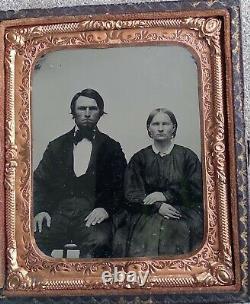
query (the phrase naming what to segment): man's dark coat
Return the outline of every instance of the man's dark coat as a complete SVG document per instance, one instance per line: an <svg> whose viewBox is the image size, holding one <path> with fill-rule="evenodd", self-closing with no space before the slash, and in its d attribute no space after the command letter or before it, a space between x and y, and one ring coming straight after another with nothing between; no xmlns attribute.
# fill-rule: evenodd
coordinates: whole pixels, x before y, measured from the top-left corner
<svg viewBox="0 0 250 304"><path fill-rule="evenodd" d="M40 212L48 212L51 216L60 206L60 202L68 198L75 197L85 197L94 199L94 204L95 208L102 207L111 215L119 208L119 204L123 201L123 182L124 172L126 165L126 161L119 143L97 130L94 140L89 166L86 173L82 178L76 177L73 168L73 147L74 129L67 133L50 142L46 150L40 163L34 173L34 211L35 215ZM75 189L77 184L77 190Z"/></svg>

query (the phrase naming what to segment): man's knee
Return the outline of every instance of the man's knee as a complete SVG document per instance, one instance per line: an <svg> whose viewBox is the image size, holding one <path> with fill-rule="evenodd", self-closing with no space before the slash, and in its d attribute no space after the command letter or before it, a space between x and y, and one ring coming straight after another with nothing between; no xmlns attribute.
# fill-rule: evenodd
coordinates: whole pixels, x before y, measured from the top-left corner
<svg viewBox="0 0 250 304"><path fill-rule="evenodd" d="M53 240L51 241L49 237L49 233L48 229L44 229L40 232L35 232L35 234L34 235L37 247L44 253L49 256L52 250L52 244Z"/></svg>
<svg viewBox="0 0 250 304"><path fill-rule="evenodd" d="M111 228L109 229L100 229L96 230L95 235L95 241L97 246L100 247L108 245L111 245L111 236L112 238L111 232Z"/></svg>

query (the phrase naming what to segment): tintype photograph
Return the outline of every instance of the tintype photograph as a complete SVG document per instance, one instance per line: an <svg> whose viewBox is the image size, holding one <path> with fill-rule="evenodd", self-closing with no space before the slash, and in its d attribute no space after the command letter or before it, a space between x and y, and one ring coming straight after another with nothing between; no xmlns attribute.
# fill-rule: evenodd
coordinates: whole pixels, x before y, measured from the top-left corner
<svg viewBox="0 0 250 304"><path fill-rule="evenodd" d="M247 213L244 183L245 153L243 135L238 133L242 128L240 81L233 72L241 70L231 51L232 26L233 17L225 6L213 9L197 8L164 10L161 6L149 9L134 11L122 6L116 7L110 15L101 10L92 15L91 10L83 13L8 20L0 24L1 46L4 56L0 61L4 71L0 89L4 95L3 136L5 153L4 164L4 180L6 247L1 251L6 255L5 296L86 296L187 294L240 293L246 289Z"/></svg>
<svg viewBox="0 0 250 304"><path fill-rule="evenodd" d="M146 46L138 48L132 47L98 50L70 50L50 53L38 60L33 75L32 83L33 169L33 192L35 239L39 248L49 256L52 252L63 255L63 250L82 258L152 256L170 256L188 253L200 246L203 235L203 215L199 97L197 64L189 50L179 46Z"/></svg>

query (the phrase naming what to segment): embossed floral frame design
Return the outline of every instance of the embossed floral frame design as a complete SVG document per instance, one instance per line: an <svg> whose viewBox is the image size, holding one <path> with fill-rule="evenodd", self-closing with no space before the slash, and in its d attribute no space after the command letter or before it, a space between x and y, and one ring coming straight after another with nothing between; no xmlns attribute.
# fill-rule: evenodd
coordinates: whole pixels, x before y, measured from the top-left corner
<svg viewBox="0 0 250 304"><path fill-rule="evenodd" d="M194 11L133 14L42 18L5 21L1 24L2 49L5 57L1 62L5 69L5 73L1 79L5 98L5 186L7 246L6 250L7 260L7 275L5 293L9 295L85 295L184 292L223 292L239 291L241 286L238 235L234 125L230 45L230 16L226 10ZM199 73L199 88L203 158L204 203L205 211L205 232L202 247L191 254L174 258L141 258L74 260L56 259L43 255L35 245L32 228L32 174L31 159L32 155L31 126L31 76L37 59L43 54L60 49L79 48L96 48L173 44L187 47L196 59ZM111 271L116 267L120 270L128 271L133 270L149 271L149 278L144 286L124 283L104 284L101 279L101 273L106 270Z"/></svg>

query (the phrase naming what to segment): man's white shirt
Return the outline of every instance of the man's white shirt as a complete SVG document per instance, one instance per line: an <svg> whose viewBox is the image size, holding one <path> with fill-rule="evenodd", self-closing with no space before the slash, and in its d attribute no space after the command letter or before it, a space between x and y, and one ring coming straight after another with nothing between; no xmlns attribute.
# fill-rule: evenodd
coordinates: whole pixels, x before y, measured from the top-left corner
<svg viewBox="0 0 250 304"><path fill-rule="evenodd" d="M92 142L89 140L85 138L84 138L76 145L74 145L73 151L74 167L74 171L76 176L78 177L82 175L83 174L85 174L88 168L92 151ZM75 127L75 134L78 129L79 128Z"/></svg>

